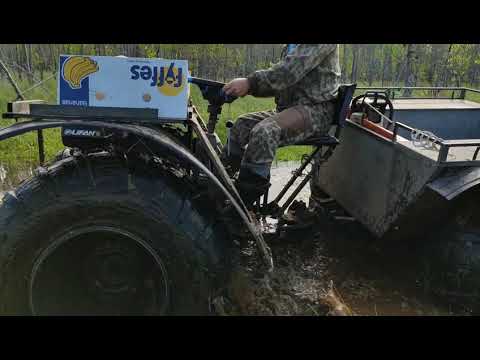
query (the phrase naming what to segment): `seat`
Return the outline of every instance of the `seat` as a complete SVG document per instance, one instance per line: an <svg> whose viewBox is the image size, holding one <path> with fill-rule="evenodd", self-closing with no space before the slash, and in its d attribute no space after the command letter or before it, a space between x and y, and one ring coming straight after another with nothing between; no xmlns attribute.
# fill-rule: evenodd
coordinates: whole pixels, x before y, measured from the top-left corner
<svg viewBox="0 0 480 360"><path fill-rule="evenodd" d="M294 146L332 146L337 145L341 142L335 137L330 135L324 135L326 136L312 137L308 138L302 141L295 143Z"/></svg>
<svg viewBox="0 0 480 360"><path fill-rule="evenodd" d="M339 87L332 126L336 126L334 135L327 134L320 136L314 136L295 143L294 146L312 146L316 149L304 160L299 168L293 172L293 176L283 188L273 202L268 203L268 191L264 194L263 203L264 212L281 216L297 195L312 177L312 171L309 172L285 202L282 207L278 205L280 201L299 176L300 177L305 169L311 162L322 147L328 147L329 149L326 153L326 155L322 155L322 160L326 160L333 152L336 146L340 144L339 138L342 130L346 123L346 120L352 99L356 88L356 84L346 84ZM260 198L257 203L257 206L260 207Z"/></svg>
<svg viewBox="0 0 480 360"><path fill-rule="evenodd" d="M339 87L338 91L337 100L334 117L332 122L332 126L336 126L335 136L329 135L317 136L313 135L313 136L297 143L293 146L301 145L314 146L335 146L340 143L339 138L341 130L345 125L350 103L351 102L356 88L356 84L344 84Z"/></svg>

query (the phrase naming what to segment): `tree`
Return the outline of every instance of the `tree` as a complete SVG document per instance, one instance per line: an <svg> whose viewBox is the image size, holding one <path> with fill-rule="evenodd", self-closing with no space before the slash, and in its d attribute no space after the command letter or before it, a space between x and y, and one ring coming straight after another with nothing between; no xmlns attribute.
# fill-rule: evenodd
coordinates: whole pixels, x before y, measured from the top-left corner
<svg viewBox="0 0 480 360"><path fill-rule="evenodd" d="M277 61L283 45L279 44L33 44L0 44L0 57L10 69L15 79L35 81L58 71L59 54L107 55L114 56L121 54L134 57L161 57L169 59L188 59L190 68L197 76L211 78L215 80L226 81L234 77L247 75L256 69L268 67ZM446 86L453 80L459 85L479 86L480 78L480 44L341 44L339 53L342 72L341 82L353 81L360 85L380 83L384 85L415 85Z"/></svg>
<svg viewBox="0 0 480 360"><path fill-rule="evenodd" d="M341 78L343 83L345 83L347 80L346 74L347 66L347 44L343 44L343 52L341 70Z"/></svg>
<svg viewBox="0 0 480 360"><path fill-rule="evenodd" d="M416 64L417 60L416 45L414 44L407 44L406 50L406 54L404 78L404 87L410 87L415 86L416 82ZM410 97L412 93L412 89L405 89L402 96Z"/></svg>
<svg viewBox="0 0 480 360"><path fill-rule="evenodd" d="M352 46L352 63L350 81L354 84L357 80L358 62L358 58L360 46L356 44L355 44L353 45Z"/></svg>

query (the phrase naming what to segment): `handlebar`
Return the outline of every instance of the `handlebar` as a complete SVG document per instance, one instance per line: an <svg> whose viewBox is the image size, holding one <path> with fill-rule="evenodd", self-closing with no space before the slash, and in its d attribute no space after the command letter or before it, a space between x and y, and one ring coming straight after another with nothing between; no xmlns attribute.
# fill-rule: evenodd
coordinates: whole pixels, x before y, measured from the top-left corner
<svg viewBox="0 0 480 360"><path fill-rule="evenodd" d="M203 98L208 101L210 105L220 107L226 103L231 103L238 98L236 96L228 95L224 92L223 88L225 83L194 77L189 77L188 82L196 85L200 88Z"/></svg>

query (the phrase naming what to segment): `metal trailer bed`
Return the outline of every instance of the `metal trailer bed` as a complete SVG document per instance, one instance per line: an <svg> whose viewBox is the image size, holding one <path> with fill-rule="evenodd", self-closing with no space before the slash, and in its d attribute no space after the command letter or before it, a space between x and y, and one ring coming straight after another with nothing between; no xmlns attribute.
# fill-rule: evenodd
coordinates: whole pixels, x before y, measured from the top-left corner
<svg viewBox="0 0 480 360"><path fill-rule="evenodd" d="M416 209L430 209L414 221L427 222L428 211L439 211L460 194L480 184L480 160L476 160L480 147L480 104L465 99L467 94L480 93L480 91L466 88L365 88L359 87L359 91L372 90L386 91L390 96L394 109L393 121L382 115L384 125L389 124L394 138L388 139L348 119L342 137L342 141L328 162L321 167L320 176L316 180L322 189L377 237L385 237L405 230L408 235L412 225L407 225ZM403 91L409 89L413 92L428 92L424 97L395 97L395 91ZM412 134L418 134L419 130L423 132L423 139L427 140L428 146L419 146L419 141L412 141ZM442 97L436 96L442 91L450 91L452 95Z"/></svg>

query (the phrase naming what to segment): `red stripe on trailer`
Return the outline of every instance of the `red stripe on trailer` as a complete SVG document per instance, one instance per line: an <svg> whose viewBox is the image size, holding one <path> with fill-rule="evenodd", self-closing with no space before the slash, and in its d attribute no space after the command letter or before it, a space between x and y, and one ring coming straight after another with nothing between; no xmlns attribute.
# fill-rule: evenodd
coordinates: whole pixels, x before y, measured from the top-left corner
<svg viewBox="0 0 480 360"><path fill-rule="evenodd" d="M366 128L376 133L381 136L386 138L390 140L393 140L393 132L390 131L384 128L383 127L372 122L367 119L363 119L362 121L362 125Z"/></svg>

